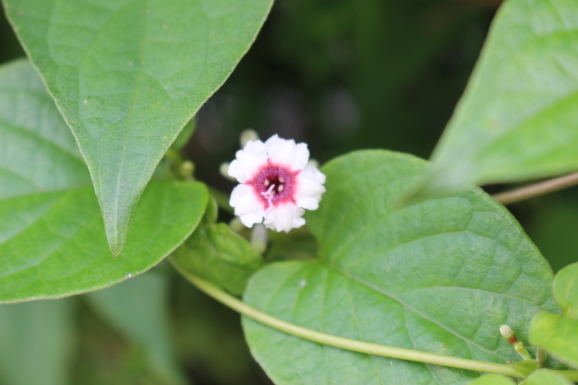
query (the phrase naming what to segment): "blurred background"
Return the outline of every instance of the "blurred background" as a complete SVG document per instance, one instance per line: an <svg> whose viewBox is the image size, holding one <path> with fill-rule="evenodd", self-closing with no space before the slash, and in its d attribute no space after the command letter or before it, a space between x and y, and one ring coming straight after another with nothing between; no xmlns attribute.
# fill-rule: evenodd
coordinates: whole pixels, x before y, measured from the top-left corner
<svg viewBox="0 0 578 385"><path fill-rule="evenodd" d="M244 129L253 128L264 140L274 133L308 143L312 156L321 163L355 149L381 148L405 152L428 158L466 85L500 0L278 0L254 45L227 82L203 107L196 117L197 130L185 149L186 155L196 163L196 177L228 194L234 185L219 174L220 163L232 160L239 147L239 135ZM252 357L244 341L238 315L200 293L176 274L165 262L150 272L103 291L61 300L0 306L0 385L135 384L151 385L176 384L227 385L271 384ZM578 238L574 234L578 224L578 190L573 188L509 207L556 270L578 259L573 251L578 248ZM0 10L0 64L24 55L4 16ZM511 187L485 186L491 194Z"/></svg>

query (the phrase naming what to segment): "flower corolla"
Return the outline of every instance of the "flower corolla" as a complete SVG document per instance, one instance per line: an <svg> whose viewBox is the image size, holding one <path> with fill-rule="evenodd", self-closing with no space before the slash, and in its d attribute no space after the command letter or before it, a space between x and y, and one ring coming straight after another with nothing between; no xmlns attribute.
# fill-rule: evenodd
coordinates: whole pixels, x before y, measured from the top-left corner
<svg viewBox="0 0 578 385"><path fill-rule="evenodd" d="M228 169L228 174L237 179L240 184L235 187L231 195L230 204L245 226L250 227L264 220L264 225L273 230L286 232L304 225L305 221L302 217L305 209L314 210L318 208L321 196L326 191L323 185L326 178L315 166L308 166L309 152L306 143L297 144L292 140L286 140L274 135L264 143L259 140L249 141L242 150L237 151L236 158L230 165Z"/></svg>

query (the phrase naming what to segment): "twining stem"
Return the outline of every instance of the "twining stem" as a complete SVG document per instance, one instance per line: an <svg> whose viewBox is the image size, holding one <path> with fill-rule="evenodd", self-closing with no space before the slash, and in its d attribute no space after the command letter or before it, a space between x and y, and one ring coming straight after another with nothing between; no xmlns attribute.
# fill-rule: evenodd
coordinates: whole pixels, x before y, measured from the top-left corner
<svg viewBox="0 0 578 385"><path fill-rule="evenodd" d="M300 337L307 340L352 351L386 357L451 367L482 372L500 374L512 377L522 378L521 374L508 365L447 356L414 350L394 347L359 341L319 332L298 326L271 316L248 305L206 281L182 269L177 263L172 262L176 269L195 286L208 295L230 308L250 318L263 324L286 333ZM574 381L578 381L578 371L566 371L560 370L555 371Z"/></svg>
<svg viewBox="0 0 578 385"><path fill-rule="evenodd" d="M524 200L543 195L569 187L573 186L578 184L578 172L551 179L531 185L494 195L493 198L504 205L515 203Z"/></svg>

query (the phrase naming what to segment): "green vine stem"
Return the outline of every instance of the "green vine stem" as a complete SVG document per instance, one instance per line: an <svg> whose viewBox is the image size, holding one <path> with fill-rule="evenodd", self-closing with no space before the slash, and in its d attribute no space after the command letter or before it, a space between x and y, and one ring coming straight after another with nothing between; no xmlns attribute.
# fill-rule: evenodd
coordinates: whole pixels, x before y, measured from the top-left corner
<svg viewBox="0 0 578 385"><path fill-rule="evenodd" d="M578 172L577 172L548 180L495 195L492 197L504 205L506 205L543 195L573 186L578 184Z"/></svg>
<svg viewBox="0 0 578 385"><path fill-rule="evenodd" d="M182 269L178 264L173 262L176 269L196 287L219 302L243 315L270 327L286 333L300 337L307 340L352 351L386 357L469 370L522 378L521 374L508 365L447 356L414 350L381 345L344 338L307 329L271 316L250 306L208 282ZM556 370L560 374L573 381L578 381L578 371L572 370Z"/></svg>

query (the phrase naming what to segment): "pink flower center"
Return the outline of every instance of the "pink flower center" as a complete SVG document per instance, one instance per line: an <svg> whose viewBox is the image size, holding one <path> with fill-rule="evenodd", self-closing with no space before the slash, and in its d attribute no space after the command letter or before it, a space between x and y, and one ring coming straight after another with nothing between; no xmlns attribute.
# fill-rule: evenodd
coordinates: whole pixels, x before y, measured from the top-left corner
<svg viewBox="0 0 578 385"><path fill-rule="evenodd" d="M295 202L293 197L296 185L296 176L300 171L293 172L288 168L280 165L272 164L270 159L267 164L263 166L251 180L245 183L252 186L262 202L266 210L278 204L288 202Z"/></svg>

